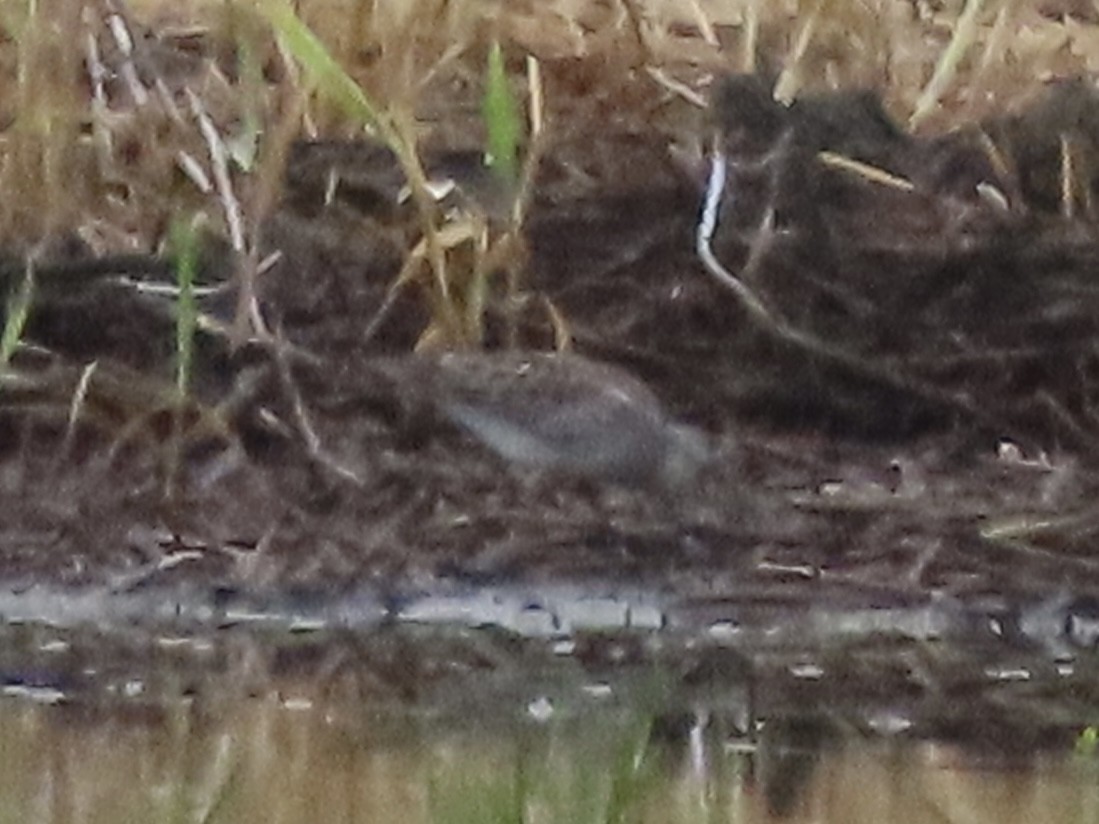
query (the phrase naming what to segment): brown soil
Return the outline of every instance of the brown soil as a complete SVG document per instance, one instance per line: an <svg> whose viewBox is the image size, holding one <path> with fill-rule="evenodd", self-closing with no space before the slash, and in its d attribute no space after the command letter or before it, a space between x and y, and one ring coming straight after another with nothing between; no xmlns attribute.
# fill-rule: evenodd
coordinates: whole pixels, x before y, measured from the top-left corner
<svg viewBox="0 0 1099 824"><path fill-rule="evenodd" d="M540 158L520 253L526 301L517 316L493 285L484 315L483 345L550 348L566 334L577 352L624 366L652 386L676 418L701 426L716 438L717 464L690 499L671 503L651 492L556 478L532 482L438 419L409 413L398 390L379 391L369 363L439 343L429 288L420 280L394 287L422 228L414 207L399 200L403 175L389 150L361 139L297 142L287 153L281 193L262 223L253 260L279 256L250 286L222 239L207 243L200 279L222 291L202 301L213 325L199 334L192 400L181 415L171 393L176 340L172 303L134 287L171 274L163 259L66 239L39 256L37 297L21 349L4 381L0 438L0 578L15 589L41 584L125 589L181 585L238 592L349 591L368 585L389 600L459 584L590 582L657 589L699 609L683 611L702 628L746 604L802 604L832 597L883 606L942 596L983 616L1054 603L1064 625L1033 640L1052 643L1099 593L1099 565L1090 546L1096 528L1095 293L1092 287L1099 102L1086 83L1058 85L1031 108L940 137L913 137L884 111L876 94L805 92L789 107L772 102L773 78L755 75L717 83L711 114L604 55L590 61L564 56L543 67L553 129ZM461 207L498 232L492 183L468 155L480 138L474 89L441 83L423 96L423 111L444 123L424 145L424 164L457 180ZM730 167L713 249L758 305L707 270L694 248L708 165L687 145L712 127ZM218 56L219 43L174 43L181 84ZM251 290L270 334L244 342L240 324ZM18 285L25 248L14 248L4 277Z"/></svg>

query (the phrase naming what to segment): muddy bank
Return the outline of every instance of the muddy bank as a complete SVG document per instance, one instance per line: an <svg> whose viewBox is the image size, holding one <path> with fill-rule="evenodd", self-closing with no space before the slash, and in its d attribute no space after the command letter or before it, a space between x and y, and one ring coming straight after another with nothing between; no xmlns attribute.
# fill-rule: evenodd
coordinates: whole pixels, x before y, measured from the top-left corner
<svg viewBox="0 0 1099 824"><path fill-rule="evenodd" d="M483 336L487 349L548 349L559 343L644 381L672 421L703 431L711 453L706 473L679 493L517 467L434 409L410 355L434 323L422 283L398 281L419 226L391 152L363 141L298 144L289 155L283 202L263 228L265 265L250 285L241 279L222 241L208 241L200 269L200 324L192 399L181 414L171 392L176 339L170 262L146 255L92 259L79 243L61 245L37 263L37 294L25 338L3 386L0 557L4 616L59 624L177 620L219 627L247 613L291 629L297 616L308 624L370 627L395 621L492 623L541 636L571 632L561 585L605 599L610 620L704 636L717 626L764 637L775 622L816 645L847 628L922 641L947 636L1066 655L1093 646L1091 598L1099 597L1099 566L1092 555L1095 431L1089 391L1095 334L1090 273L1096 251L1093 206L1096 95L1080 83L1059 85L1033 111L932 140L909 137L869 95L809 96L787 108L771 101L766 79L731 79L719 87L704 135L714 130L727 179L716 192L711 158L676 154L661 131L566 123L543 154L523 235L521 304L515 309L499 274L484 293ZM425 155L428 171L458 184L441 206L493 218L493 182L466 152L440 149ZM706 239L718 269L699 255L699 217L709 187L714 229ZM241 312L259 315L267 336L239 336ZM1066 145L1072 145L1075 175L1062 179ZM14 287L24 266L13 258L4 275ZM380 358L388 358L390 381L378 380Z"/></svg>

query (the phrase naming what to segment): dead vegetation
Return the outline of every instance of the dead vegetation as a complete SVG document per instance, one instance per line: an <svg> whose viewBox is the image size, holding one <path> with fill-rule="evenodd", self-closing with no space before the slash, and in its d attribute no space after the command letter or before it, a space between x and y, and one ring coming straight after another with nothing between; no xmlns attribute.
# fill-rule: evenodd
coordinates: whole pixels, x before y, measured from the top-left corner
<svg viewBox="0 0 1099 824"><path fill-rule="evenodd" d="M1078 585L1091 592L1089 493L1099 435L1093 388L1096 100L1090 81L1097 25L1085 14L1036 3L625 1L305 3L298 19L280 4L123 4L68 1L0 12L6 128L0 138L0 233L6 253L0 276L15 291L32 271L35 299L0 385L6 571L78 581L119 565L161 574L163 557L185 550L200 558L181 573L252 586L460 574L666 577L685 592L759 576L763 585L823 569L853 585L973 593L1022 586L997 572L997 554L977 531L982 518L1037 511L1042 528L1006 527L1042 593L1064 585L1064 562L1085 568ZM660 510L648 498L561 484L533 493L437 422L413 420L364 376L378 355L475 346L577 349L637 371L679 416L715 434L722 468L689 513ZM201 312L187 397L179 393L175 267L162 239L177 216L200 216L209 238L193 292ZM482 112L486 57L499 41L525 133L518 177L505 180L481 163L490 130ZM712 187L708 261L699 258L700 212L718 155L727 164L725 185ZM1024 460L995 459L995 443L1006 436ZM331 50L303 61L313 48L303 21ZM892 475L894 449L903 451L904 484ZM1041 540L1067 553L1051 559Z"/></svg>

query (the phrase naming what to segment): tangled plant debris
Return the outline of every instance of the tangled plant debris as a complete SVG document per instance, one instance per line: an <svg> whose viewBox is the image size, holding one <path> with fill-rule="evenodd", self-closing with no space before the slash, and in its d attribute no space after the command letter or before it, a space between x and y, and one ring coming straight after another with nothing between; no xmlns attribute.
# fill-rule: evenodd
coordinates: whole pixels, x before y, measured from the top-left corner
<svg viewBox="0 0 1099 824"><path fill-rule="evenodd" d="M596 50L601 64L542 50L541 85L529 82L529 64L502 55L528 112L545 93L544 135L524 145L525 178L508 181L484 166L481 73L490 44L470 40L471 62L429 48L420 94L405 71L363 85L390 103L385 134L340 136L339 121L261 18L234 8L228 28L142 35L112 6L68 25L83 38L92 114L85 125L97 156L77 155L84 176L112 192L95 218L30 230L9 221L0 280L17 293L33 260L34 299L0 383L0 579L67 584L207 584L241 589L340 589L368 581L384 590L468 580L611 580L729 605L765 592L791 600L825 597L819 582L889 600L936 596L980 610L1096 597L1099 569L1088 550L1095 532L1094 312L1096 92L1084 79L1053 84L1029 107L933 137L900 126L878 92L802 89L813 50L776 73L731 74L705 85L673 65L634 70L662 47L647 19L629 55ZM533 484L499 455L515 456L458 415L421 414L426 357L475 344L497 352L575 349L574 363L604 362L641 382L670 419L704 431L712 461L687 500L668 507L658 490L559 474ZM177 210L205 212L209 228L191 286L196 310L185 403L179 402L176 270L155 243ZM709 139L726 177L716 186L700 149ZM712 259L700 260L695 245L704 201L705 247ZM375 58L396 71L398 58L384 48ZM301 123L331 127L301 140Z"/></svg>

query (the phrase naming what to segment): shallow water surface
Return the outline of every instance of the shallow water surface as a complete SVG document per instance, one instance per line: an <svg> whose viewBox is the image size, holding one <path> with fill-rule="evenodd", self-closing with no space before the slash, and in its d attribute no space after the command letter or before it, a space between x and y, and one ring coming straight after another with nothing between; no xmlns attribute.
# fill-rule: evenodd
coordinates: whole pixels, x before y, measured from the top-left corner
<svg viewBox="0 0 1099 824"><path fill-rule="evenodd" d="M142 638L17 627L4 630L5 690L0 702L0 803L9 820L59 822L175 821L492 822L714 821L915 822L1089 822L1099 819L1099 759L1087 752L1086 709L1051 698L1073 692L1075 679L1094 682L1085 667L980 669L983 680L961 672L964 655L942 642L906 643L880 638L841 650L732 650L690 642L662 649L651 632L524 640L500 630L405 626L355 634L227 632ZM902 687L886 661L936 683L930 697Z"/></svg>

